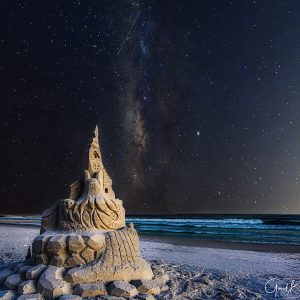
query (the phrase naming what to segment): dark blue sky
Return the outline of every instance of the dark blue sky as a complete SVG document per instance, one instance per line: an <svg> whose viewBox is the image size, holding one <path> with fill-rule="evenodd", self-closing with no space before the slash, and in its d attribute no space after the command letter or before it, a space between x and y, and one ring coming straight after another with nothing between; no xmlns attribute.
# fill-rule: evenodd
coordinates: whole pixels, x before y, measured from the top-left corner
<svg viewBox="0 0 300 300"><path fill-rule="evenodd" d="M99 126L104 163L112 178L115 191L129 213L156 214L189 213L300 213L300 90L298 82L300 77L300 1L158 1L10 1L1 1L0 8L1 31L0 40L0 135L1 189L0 212L39 212L57 200L68 196L68 185L82 175L86 146L95 125Z"/></svg>

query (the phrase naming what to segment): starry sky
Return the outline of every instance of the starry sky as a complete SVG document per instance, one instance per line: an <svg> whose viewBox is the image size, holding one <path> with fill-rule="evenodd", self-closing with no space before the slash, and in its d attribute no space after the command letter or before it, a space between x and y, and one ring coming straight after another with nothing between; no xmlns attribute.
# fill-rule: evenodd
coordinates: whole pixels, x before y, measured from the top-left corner
<svg viewBox="0 0 300 300"><path fill-rule="evenodd" d="M0 213L39 213L57 200L68 197L70 184L81 176L85 165L86 148L95 124L99 126L101 147L104 163L112 179L116 195L123 200L128 213L135 214L242 213L300 213L300 1L223 1L205 0L83 1L21 1L7 0L0 3L1 32L0 37L0 160L1 164L0 191Z"/></svg>

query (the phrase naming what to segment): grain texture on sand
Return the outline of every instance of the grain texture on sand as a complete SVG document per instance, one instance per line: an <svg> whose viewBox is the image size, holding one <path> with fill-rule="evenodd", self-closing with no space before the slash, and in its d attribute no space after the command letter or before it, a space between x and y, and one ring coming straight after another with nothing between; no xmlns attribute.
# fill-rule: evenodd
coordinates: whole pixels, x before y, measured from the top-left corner
<svg viewBox="0 0 300 300"><path fill-rule="evenodd" d="M141 248L142 254L146 259L150 260L153 267L160 267L169 275L170 279L165 292L156 298L161 299L274 299L274 294L267 294L265 290L265 284L271 278L275 278L281 281L282 284L290 284L293 279L296 280L300 279L300 262L298 254L288 253L260 252L240 250L224 249L180 245L171 243L164 243L160 237L156 242L154 238L141 240ZM26 253L33 239L39 233L39 228L35 227L24 226L0 225L0 265L17 260L24 259ZM282 298L286 295L282 294Z"/></svg>

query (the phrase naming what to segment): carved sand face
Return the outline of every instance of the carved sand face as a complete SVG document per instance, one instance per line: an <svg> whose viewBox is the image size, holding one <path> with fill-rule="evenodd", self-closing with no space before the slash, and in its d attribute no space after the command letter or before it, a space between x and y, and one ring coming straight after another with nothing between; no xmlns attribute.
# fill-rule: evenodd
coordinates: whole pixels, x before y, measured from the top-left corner
<svg viewBox="0 0 300 300"><path fill-rule="evenodd" d="M100 195L104 196L104 190L103 192L102 182L100 182L99 177L99 173L100 172L96 173L95 178L91 178L89 171L85 170L84 176L85 182L84 181L85 190L84 194L87 194L91 196L100 196Z"/></svg>
<svg viewBox="0 0 300 300"><path fill-rule="evenodd" d="M71 199L65 199L64 202L64 204L67 209L71 209L75 204L75 201Z"/></svg>
<svg viewBox="0 0 300 300"><path fill-rule="evenodd" d="M101 194L101 188L99 183L97 179L93 178L91 179L89 179L88 182L86 182L87 185L88 195L94 195Z"/></svg>

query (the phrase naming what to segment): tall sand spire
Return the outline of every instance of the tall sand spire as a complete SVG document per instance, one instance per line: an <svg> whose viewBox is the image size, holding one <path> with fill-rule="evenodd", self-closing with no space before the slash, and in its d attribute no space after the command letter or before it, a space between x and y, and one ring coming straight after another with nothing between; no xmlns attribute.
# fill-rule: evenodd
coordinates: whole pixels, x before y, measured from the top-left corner
<svg viewBox="0 0 300 300"><path fill-rule="evenodd" d="M88 170L90 174L91 178L92 177L103 168L103 163L102 163L100 147L99 143L99 139L98 126L96 125L93 135L93 137L89 146L88 155Z"/></svg>

